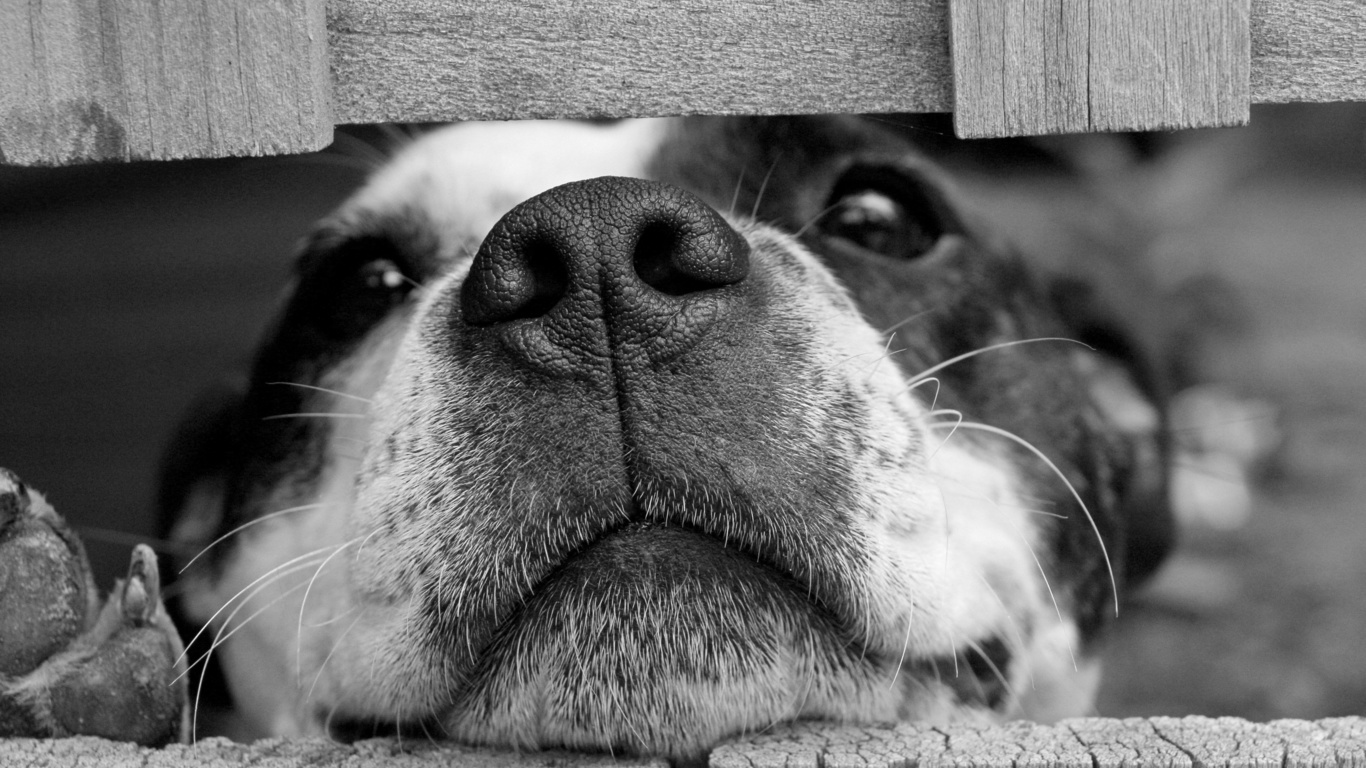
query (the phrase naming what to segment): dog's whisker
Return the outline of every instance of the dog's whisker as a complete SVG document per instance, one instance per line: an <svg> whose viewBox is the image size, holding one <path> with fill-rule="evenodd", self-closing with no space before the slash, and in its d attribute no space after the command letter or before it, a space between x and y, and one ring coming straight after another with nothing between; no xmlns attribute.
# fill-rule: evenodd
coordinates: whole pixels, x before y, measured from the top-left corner
<svg viewBox="0 0 1366 768"><path fill-rule="evenodd" d="M793 232L792 237L795 239L800 239L807 229L814 225L821 220L827 215L841 206L844 202L836 202L822 209L813 216L799 228Z"/></svg>
<svg viewBox="0 0 1366 768"><path fill-rule="evenodd" d="M935 411L942 387L941 381L936 377L927 377L914 382L906 386L902 390L903 393L909 393L924 385L932 383L935 387L935 393L931 400L929 407L929 411Z"/></svg>
<svg viewBox="0 0 1366 768"><path fill-rule="evenodd" d="M187 665L185 670L172 683L177 681L201 664L207 664L212 651L220 645L218 639L241 611L247 607L258 594L277 585L285 578L306 570L314 564L310 562L297 565L277 574L270 580L254 587L242 598L224 618L222 623L216 631L215 638L209 650ZM192 644L213 625L207 623L191 640ZM268 608L279 600L279 595L266 604ZM299 582L295 587L302 589L307 582ZM297 590L292 588L284 594L290 593ZM232 605L232 600L222 606ZM252 617L259 614L253 612Z"/></svg>
<svg viewBox="0 0 1366 768"><path fill-rule="evenodd" d="M763 178L757 193L750 215L750 219L754 220L758 220L758 212L761 205L771 177L781 158L781 153L774 158Z"/></svg>
<svg viewBox="0 0 1366 768"><path fill-rule="evenodd" d="M997 590L993 587L980 568L973 568L975 574L1001 609L1011 631L1015 635L1017 651L1022 654L1027 647L1018 620L1012 611L1008 608ZM1028 670L1031 688L1035 687L1032 670Z"/></svg>
<svg viewBox="0 0 1366 768"><path fill-rule="evenodd" d="M214 620L239 598L262 582L272 583L276 579L305 567L311 566L311 558L320 560L331 547L322 547L289 560L268 570L256 578L232 596L205 621L203 626L185 645L185 649L176 660L176 664L184 660L188 652L189 647L195 643L212 624Z"/></svg>
<svg viewBox="0 0 1366 768"><path fill-rule="evenodd" d="M1009 700L1018 702L1020 700L1012 685L999 667L980 644L974 641L968 641L965 645L982 659L1002 686ZM980 679L978 679L979 690L983 690Z"/></svg>
<svg viewBox="0 0 1366 768"><path fill-rule="evenodd" d="M209 649L198 659L172 681L174 683L189 673L194 666L200 666L199 679L192 711L191 736L192 741L197 740L197 719L200 707L200 697L204 688L210 658L215 650L234 635L238 631L264 612L289 595L301 588L304 584L300 583L273 599L253 613L230 631L224 634L230 623L242 606L247 605L246 601L233 612L219 629Z"/></svg>
<svg viewBox="0 0 1366 768"><path fill-rule="evenodd" d="M865 378L865 383L870 382L877 371L882 362L894 355L905 351L905 349L891 350L891 346L895 340L895 334L889 334L883 349L883 354L875 359L869 372Z"/></svg>
<svg viewBox="0 0 1366 768"><path fill-rule="evenodd" d="M276 414L262 417L261 421L268 421L298 418L303 419L307 418L362 419L370 418L370 414L331 412L295 412L297 413Z"/></svg>
<svg viewBox="0 0 1366 768"><path fill-rule="evenodd" d="M853 361L876 354L872 352L859 352L841 358L832 362L816 370L822 374L826 374L844 367L848 365Z"/></svg>
<svg viewBox="0 0 1366 768"><path fill-rule="evenodd" d="M1080 345L1093 350L1093 348L1083 342L1073 339L1062 337L1042 337L1010 341L986 346L954 357L939 363L919 373L910 380L912 384L950 366L967 359L989 352L1030 343L1047 342L1066 342Z"/></svg>
<svg viewBox="0 0 1366 768"><path fill-rule="evenodd" d="M291 507L260 516L238 526L223 534L204 547L177 572L183 574L201 557L214 547L231 537L255 525L287 515L302 511L306 511L319 508L328 505L325 503L315 503Z"/></svg>
<svg viewBox="0 0 1366 768"><path fill-rule="evenodd" d="M727 214L727 218L733 219L735 215L735 211L737 206L740 193L743 186L745 175L745 168L741 167L737 177L736 185L733 191L732 197Z"/></svg>
<svg viewBox="0 0 1366 768"><path fill-rule="evenodd" d="M1036 565L1057 617L1060 624L1066 623L1056 596L1037 552L1023 531L1006 517L1005 521L1025 544ZM1078 667L1074 649L1069 641L1068 649L1074 672L1078 671ZM1032 670L1031 672L1031 686L1032 684Z"/></svg>
<svg viewBox="0 0 1366 768"><path fill-rule="evenodd" d="M938 418L944 416L951 416L954 420L951 426L945 422L937 422L930 425L933 427L952 426L949 433L931 453L927 460L933 460L939 452L949 441L954 435L962 424L964 420L964 416L961 411L955 409L931 410L928 415L931 418Z"/></svg>
<svg viewBox="0 0 1366 768"><path fill-rule="evenodd" d="M438 741L428 730L426 717L418 720L419 727L421 728L429 743L433 745L437 745Z"/></svg>
<svg viewBox="0 0 1366 768"><path fill-rule="evenodd" d="M1117 581L1104 539L1094 518L1076 488L1056 464L1045 454L1030 442L1007 430L991 425L975 422L962 422L957 428L982 431L1008 439L1029 451L1046 464L1062 481L1084 513L1093 530L1105 562L1112 590L1115 615L1119 615L1119 597Z"/></svg>
<svg viewBox="0 0 1366 768"><path fill-rule="evenodd" d="M915 131L941 137L946 137L950 135L949 133L928 128L910 123L910 122L891 119L885 116L873 115L866 115L865 118L872 122L882 123L906 130Z"/></svg>
<svg viewBox="0 0 1366 768"><path fill-rule="evenodd" d="M370 406L374 403L372 399L334 389L316 385L284 381L274 381L265 383L268 385L275 386L287 386L324 393L360 402Z"/></svg>
<svg viewBox="0 0 1366 768"><path fill-rule="evenodd" d="M350 624L335 639L328 653L320 664L304 699L304 704L310 702L320 679L328 664L349 634L359 623L365 614L361 610Z"/></svg>
<svg viewBox="0 0 1366 768"><path fill-rule="evenodd" d="M310 623L306 623L305 627L311 629L316 629L328 627L341 621L357 612L357 608L354 607L335 615L331 618L316 622Z"/></svg>
<svg viewBox="0 0 1366 768"><path fill-rule="evenodd" d="M906 632L902 651L895 671L888 689L889 691L894 690L901 671L905 663L907 654L909 649L909 642L913 627L915 603L911 603L911 608L906 620Z"/></svg>
<svg viewBox="0 0 1366 768"><path fill-rule="evenodd" d="M990 502L998 508L1016 510L1032 515L1045 516L1063 520L1071 519L1069 515L1028 506L1023 503L1015 504L1004 502L998 499L991 499L980 493L974 492L975 486L970 485L959 478L939 471L931 471L932 475L936 478L942 489L944 484L951 484L958 489L953 495L968 497ZM1028 504L1055 505L1052 501L1022 496L1017 499Z"/></svg>
<svg viewBox="0 0 1366 768"><path fill-rule="evenodd" d="M880 331L880 335L886 335L902 328L918 319L936 311L936 308L928 308L914 313L902 320Z"/></svg>
<svg viewBox="0 0 1366 768"><path fill-rule="evenodd" d="M313 575L309 580L300 603L296 636L296 669L302 669L302 642L304 619L309 595L317 579L329 562L352 544L361 539L355 538L344 543L324 558L314 571ZM302 678L297 682L302 686Z"/></svg>

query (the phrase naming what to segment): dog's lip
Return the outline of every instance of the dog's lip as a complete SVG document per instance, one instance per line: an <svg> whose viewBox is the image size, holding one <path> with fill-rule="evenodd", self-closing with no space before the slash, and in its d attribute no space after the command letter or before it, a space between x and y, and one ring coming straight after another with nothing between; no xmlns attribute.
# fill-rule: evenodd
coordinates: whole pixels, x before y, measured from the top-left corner
<svg viewBox="0 0 1366 768"><path fill-rule="evenodd" d="M617 547L645 554L649 549L653 539L681 536L697 544L700 551L721 558L734 559L738 556L759 571L766 572L780 583L808 597L813 606L824 610L805 582L762 550L753 546L743 538L726 536L694 524L637 517L604 531L580 548L566 556L532 588L530 597L541 591L546 584L561 578L581 560L592 557L604 548Z"/></svg>
<svg viewBox="0 0 1366 768"><path fill-rule="evenodd" d="M648 568L651 576L662 581L677 579L715 579L719 585L726 583L724 577L770 593L785 603L797 605L841 636L846 623L820 599L805 581L747 542L725 537L696 525L652 519L635 518L604 531L581 547L565 556L522 595L517 608L503 617L494 636L501 635L527 620L527 607L565 584L577 584L579 595L594 589L609 590L621 584L612 578L614 573L624 575L623 582L638 577Z"/></svg>

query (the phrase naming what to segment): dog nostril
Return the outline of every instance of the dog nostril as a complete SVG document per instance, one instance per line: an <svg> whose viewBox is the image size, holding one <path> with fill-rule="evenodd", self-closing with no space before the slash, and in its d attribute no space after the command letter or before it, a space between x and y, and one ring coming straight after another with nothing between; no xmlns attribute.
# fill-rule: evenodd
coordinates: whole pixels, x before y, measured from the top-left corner
<svg viewBox="0 0 1366 768"><path fill-rule="evenodd" d="M676 262L678 239L675 228L663 222L654 222L646 226L642 231L634 249L633 262L636 273L646 284L667 295L678 296L714 287L712 283L687 273Z"/></svg>
<svg viewBox="0 0 1366 768"><path fill-rule="evenodd" d="M569 275L564 258L550 242L534 241L527 246L525 253L526 264L530 285L529 296L525 298L521 306L511 310L511 315L505 320L540 317L550 311L564 295L568 287Z"/></svg>
<svg viewBox="0 0 1366 768"><path fill-rule="evenodd" d="M712 231L701 237L691 235L687 224L667 221L652 221L642 228L633 250L633 265L636 273L646 284L667 295L679 296L736 283L744 279L748 271L748 243L727 226L722 230L732 237L717 237Z"/></svg>
<svg viewBox="0 0 1366 768"><path fill-rule="evenodd" d="M466 321L473 325L484 325L545 316L566 293L569 283L569 271L566 257L555 244L541 237L536 237L503 249L500 256L491 259L491 268L473 271L464 289L464 313Z"/></svg>

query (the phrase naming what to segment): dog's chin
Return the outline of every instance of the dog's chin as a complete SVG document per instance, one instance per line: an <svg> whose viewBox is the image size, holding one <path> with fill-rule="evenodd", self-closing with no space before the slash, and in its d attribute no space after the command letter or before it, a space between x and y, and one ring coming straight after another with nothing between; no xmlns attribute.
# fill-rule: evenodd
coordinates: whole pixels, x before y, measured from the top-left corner
<svg viewBox="0 0 1366 768"><path fill-rule="evenodd" d="M611 534L576 555L542 583L520 611L503 626L446 725L449 734L463 740L528 748L561 747L689 757L726 737L802 716L888 720L895 715L889 690L872 684L876 668L797 581L763 563L760 557L727 547L722 541L690 530L638 523Z"/></svg>

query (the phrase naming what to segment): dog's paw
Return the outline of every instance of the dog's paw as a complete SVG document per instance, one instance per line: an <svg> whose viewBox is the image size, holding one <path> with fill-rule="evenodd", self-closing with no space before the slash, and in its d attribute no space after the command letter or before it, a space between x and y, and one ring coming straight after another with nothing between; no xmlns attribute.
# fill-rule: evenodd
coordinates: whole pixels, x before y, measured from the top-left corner
<svg viewBox="0 0 1366 768"><path fill-rule="evenodd" d="M160 602L160 580L154 552L143 544L133 550L128 577L119 581L101 607L81 542L46 500L7 470L0 469L0 736L49 736L92 735L155 746L181 739L186 731L187 695L180 638Z"/></svg>

